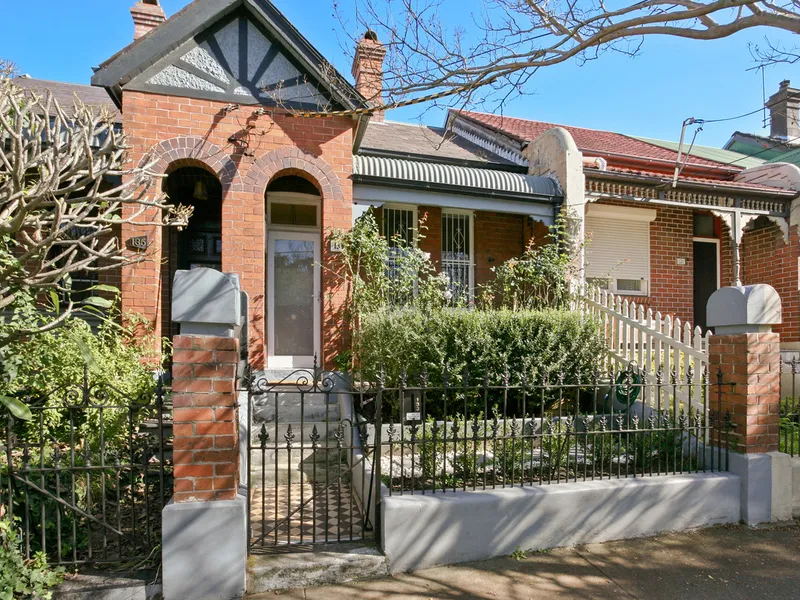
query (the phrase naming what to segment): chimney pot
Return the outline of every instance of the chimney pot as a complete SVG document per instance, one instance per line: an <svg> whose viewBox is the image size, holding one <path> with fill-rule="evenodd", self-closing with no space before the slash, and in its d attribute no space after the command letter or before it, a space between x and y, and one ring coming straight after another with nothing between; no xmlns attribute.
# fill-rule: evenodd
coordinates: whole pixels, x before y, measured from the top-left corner
<svg viewBox="0 0 800 600"><path fill-rule="evenodd" d="M130 10L133 20L135 28L134 35L134 39L138 39L143 36L166 20L166 16L160 4L159 0L139 0Z"/></svg>
<svg viewBox="0 0 800 600"><path fill-rule="evenodd" d="M372 106L380 106L383 102L383 63L387 49L378 41L378 35L372 30L367 30L357 45L351 71L356 83L355 87L360 94L365 97ZM373 120L382 121L384 117L384 111L377 111L372 114Z"/></svg>

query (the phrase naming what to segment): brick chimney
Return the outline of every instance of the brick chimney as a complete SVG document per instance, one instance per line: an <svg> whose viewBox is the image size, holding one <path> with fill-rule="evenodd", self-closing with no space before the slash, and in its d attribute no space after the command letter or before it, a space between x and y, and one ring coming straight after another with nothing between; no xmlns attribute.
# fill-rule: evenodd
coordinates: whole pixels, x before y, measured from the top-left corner
<svg viewBox="0 0 800 600"><path fill-rule="evenodd" d="M386 52L385 48L379 41L375 32L368 30L357 45L351 71L356 83L355 87L359 93L365 97L371 105L376 106L383 104L382 94L383 90L383 63ZM376 111L372 118L377 121L384 121L384 111Z"/></svg>
<svg viewBox="0 0 800 600"><path fill-rule="evenodd" d="M139 0L130 10L135 26L134 39L138 39L143 36L166 20L165 14L158 0Z"/></svg>
<svg viewBox="0 0 800 600"><path fill-rule="evenodd" d="M766 104L770 111L770 136L786 140L793 140L800 144L800 121L800 89L790 88L790 80L785 80L780 83L778 91L769 98Z"/></svg>

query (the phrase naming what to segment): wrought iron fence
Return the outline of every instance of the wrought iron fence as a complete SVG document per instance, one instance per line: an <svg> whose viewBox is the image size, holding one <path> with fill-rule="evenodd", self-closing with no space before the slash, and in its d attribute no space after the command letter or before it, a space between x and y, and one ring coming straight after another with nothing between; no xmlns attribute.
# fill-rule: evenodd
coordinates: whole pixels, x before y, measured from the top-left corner
<svg viewBox="0 0 800 600"><path fill-rule="evenodd" d="M300 369L275 382L263 376L247 376L248 451L247 472L249 510L250 552L270 551L277 546L351 541L369 538L373 535L372 473L361 435L349 411L350 384L348 379L339 374L323 371L315 365L312 369Z"/></svg>
<svg viewBox="0 0 800 600"><path fill-rule="evenodd" d="M797 377L800 372L800 363L796 358L785 363L789 369L791 376L791 382L788 390L782 388L780 411L780 451L795 456L800 454L800 398L798 398Z"/></svg>
<svg viewBox="0 0 800 600"><path fill-rule="evenodd" d="M163 377L159 376L154 392L138 397L132 397L113 387L92 382L88 370L84 369L82 381L42 394L17 394L28 405L33 416L29 421L15 419L10 413L0 416L0 433L5 447L0 458L0 500L6 513L17 521L23 536L23 548L27 559L42 551L51 564L76 565L93 563L134 564L151 561L155 566L160 562L161 510L172 495L171 428Z"/></svg>
<svg viewBox="0 0 800 600"><path fill-rule="evenodd" d="M404 373L394 381L368 385L356 381L354 388L362 414L369 414L366 430L374 453L375 472L388 489L388 494L423 494L604 479L727 470L731 416L722 401L723 375L719 372L712 383L706 371L697 379L691 369L683 376L658 372L655 383L649 383L640 369L633 364L625 370L573 380L562 374L547 381L534 383L507 375L494 382L487 374L482 381L472 382L467 372L459 377L445 373L434 385L424 373L415 378Z"/></svg>

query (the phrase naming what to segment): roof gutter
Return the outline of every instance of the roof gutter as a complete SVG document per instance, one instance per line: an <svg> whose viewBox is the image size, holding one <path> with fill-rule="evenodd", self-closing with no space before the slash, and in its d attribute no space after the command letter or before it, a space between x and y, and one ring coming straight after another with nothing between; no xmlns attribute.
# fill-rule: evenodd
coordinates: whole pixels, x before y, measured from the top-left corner
<svg viewBox="0 0 800 600"><path fill-rule="evenodd" d="M775 191L757 190L750 188L733 187L728 185L724 186L708 183L679 180L679 184L683 187L720 192L731 194L762 196L766 195L783 199L792 199L798 196L800 192L776 189ZM584 175L595 178L623 180L654 184L654 187L671 187L671 182L668 177L663 179L654 177L597 170L589 168L584 170Z"/></svg>

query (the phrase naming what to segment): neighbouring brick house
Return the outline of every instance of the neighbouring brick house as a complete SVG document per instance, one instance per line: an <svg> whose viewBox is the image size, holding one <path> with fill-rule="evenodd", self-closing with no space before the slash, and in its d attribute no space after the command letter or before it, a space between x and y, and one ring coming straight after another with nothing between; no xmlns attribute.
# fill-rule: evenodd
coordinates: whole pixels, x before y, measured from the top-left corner
<svg viewBox="0 0 800 600"><path fill-rule="evenodd" d="M784 306L783 341L800 346L797 222L791 216L800 181L800 169L782 163L745 168L695 156L685 162L676 186L671 181L678 157L676 151L626 135L469 112L451 111L443 128L387 122L381 113L318 118L298 116L298 111L357 110L376 102L381 93L383 48L370 31L358 44L353 65L354 86L346 82L268 0L196 0L167 20L157 0L141 0L132 9L137 39L99 67L91 82L109 92L131 144L132 161L152 163L173 200L196 206L187 231L180 232L125 226L121 242L147 235L152 259L122 270L122 309L144 314L162 336L171 334L170 286L175 270L206 266L237 274L250 297L250 361L257 369L309 366L315 355L331 367L347 334L341 321L343 286L334 272L335 254L324 233L331 228L346 228L369 206L375 207L385 235L400 234L417 243L470 294L492 276L491 268L521 253L530 237L543 235L564 207L592 237L585 256L585 277L646 305L703 326L705 301L717 287L737 281L770 283L780 292ZM426 228L422 238L414 229L424 215Z"/></svg>

